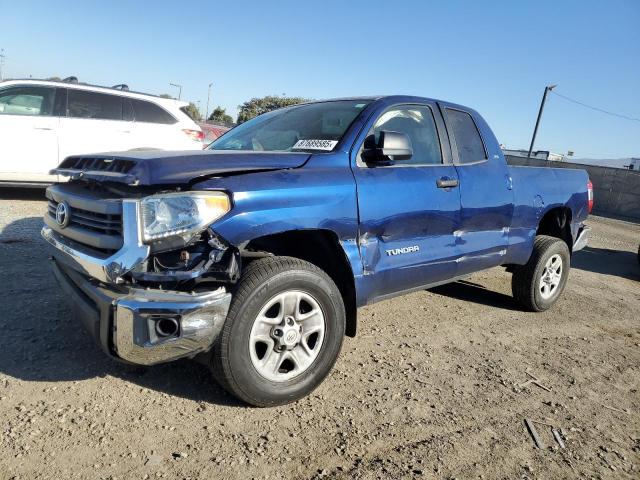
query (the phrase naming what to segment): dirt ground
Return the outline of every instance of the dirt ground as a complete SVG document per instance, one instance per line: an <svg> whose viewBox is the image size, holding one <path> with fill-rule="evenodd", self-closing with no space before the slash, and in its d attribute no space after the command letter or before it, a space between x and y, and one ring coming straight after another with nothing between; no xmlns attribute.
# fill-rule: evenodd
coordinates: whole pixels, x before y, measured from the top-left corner
<svg viewBox="0 0 640 480"><path fill-rule="evenodd" d="M0 191L0 479L145 478L195 479L216 478L328 478L332 479L415 478L640 478L640 268L636 256L640 235L640 225L597 217L589 219L594 233L589 248L575 255L567 290L553 310L541 314L523 313L510 297L510 275L498 268L474 275L469 281L420 292L361 309L358 337L345 340L341 357L329 378L309 397L292 405L269 409L250 408L235 401L213 382L204 366L187 361L138 370L108 360L72 317L49 269L47 251L38 234L45 205L40 193L26 194ZM546 448L537 450L523 422L525 418L540 422L534 424ZM555 426L565 438L566 449L560 449L544 423ZM540 387L530 382L530 375L537 377Z"/></svg>

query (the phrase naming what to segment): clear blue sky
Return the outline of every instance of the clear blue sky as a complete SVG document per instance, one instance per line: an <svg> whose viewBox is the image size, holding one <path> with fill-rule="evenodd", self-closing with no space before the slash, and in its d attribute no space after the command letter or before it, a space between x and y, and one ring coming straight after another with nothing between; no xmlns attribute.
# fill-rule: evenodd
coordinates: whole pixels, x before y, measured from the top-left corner
<svg viewBox="0 0 640 480"><path fill-rule="evenodd" d="M401 93L441 98L472 106L483 114L502 143L510 147L528 147L543 88L547 84L558 84L557 91L587 103L636 118L640 116L640 1L423 1L268 1L244 2L112 1L99 2L0 0L0 47L5 49L5 77L36 77L76 75L83 81L108 85L126 82L135 90L178 94L168 83L183 83L183 99L206 102L208 82L213 82L212 104L219 104L235 115L237 105L252 97L281 93L312 98ZM609 117L553 96L549 97L536 147L561 152L574 149L577 157L607 157L640 156L640 123Z"/></svg>

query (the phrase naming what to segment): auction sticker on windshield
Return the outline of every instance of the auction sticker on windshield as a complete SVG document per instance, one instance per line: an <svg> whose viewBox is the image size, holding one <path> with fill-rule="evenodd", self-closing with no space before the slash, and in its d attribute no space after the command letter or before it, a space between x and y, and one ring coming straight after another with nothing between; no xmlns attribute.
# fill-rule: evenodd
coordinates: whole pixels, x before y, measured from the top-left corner
<svg viewBox="0 0 640 480"><path fill-rule="evenodd" d="M332 150L339 141L333 140L309 139L305 140L299 140L291 149L307 149L328 151Z"/></svg>

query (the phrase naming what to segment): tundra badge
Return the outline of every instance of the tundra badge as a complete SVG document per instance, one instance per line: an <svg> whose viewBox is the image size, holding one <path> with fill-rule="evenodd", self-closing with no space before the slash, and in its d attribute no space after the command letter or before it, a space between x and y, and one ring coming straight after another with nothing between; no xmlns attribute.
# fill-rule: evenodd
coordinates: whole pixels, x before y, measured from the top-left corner
<svg viewBox="0 0 640 480"><path fill-rule="evenodd" d="M419 251L419 246L415 245L413 246L405 247L387 250L386 251L387 256L392 256L410 253L414 253Z"/></svg>

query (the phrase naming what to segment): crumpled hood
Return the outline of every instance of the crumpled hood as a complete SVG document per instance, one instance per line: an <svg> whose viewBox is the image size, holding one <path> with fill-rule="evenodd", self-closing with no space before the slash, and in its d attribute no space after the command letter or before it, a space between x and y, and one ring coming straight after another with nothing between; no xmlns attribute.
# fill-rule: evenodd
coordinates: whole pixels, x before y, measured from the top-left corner
<svg viewBox="0 0 640 480"><path fill-rule="evenodd" d="M170 151L150 150L142 151L116 152L67 157L52 173L71 177L73 179L86 179L115 182L131 185L149 186L156 185L185 185L196 179L201 178L259 171L286 169L302 167L311 155L307 153L235 151Z"/></svg>

